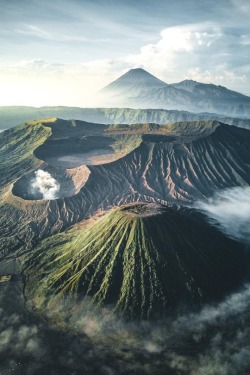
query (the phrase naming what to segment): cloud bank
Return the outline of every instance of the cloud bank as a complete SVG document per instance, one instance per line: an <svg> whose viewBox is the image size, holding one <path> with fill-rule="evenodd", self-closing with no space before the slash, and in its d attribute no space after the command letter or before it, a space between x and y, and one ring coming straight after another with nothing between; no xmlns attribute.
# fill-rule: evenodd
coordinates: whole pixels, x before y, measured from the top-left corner
<svg viewBox="0 0 250 375"><path fill-rule="evenodd" d="M212 197L205 201L200 201L195 204L195 207L205 213L209 217L211 222L217 224L225 234L235 239L250 242L250 187L237 187L235 188L219 191Z"/></svg>

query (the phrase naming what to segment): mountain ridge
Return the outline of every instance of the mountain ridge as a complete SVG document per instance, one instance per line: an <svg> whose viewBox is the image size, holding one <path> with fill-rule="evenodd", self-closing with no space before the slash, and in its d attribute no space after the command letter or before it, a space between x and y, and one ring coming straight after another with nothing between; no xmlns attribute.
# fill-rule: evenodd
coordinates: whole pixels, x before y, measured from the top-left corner
<svg viewBox="0 0 250 375"><path fill-rule="evenodd" d="M110 106L125 107L156 108L186 110L196 112L214 112L219 114L236 115L242 115L250 116L250 97L247 96L219 85L201 83L191 80L185 80L178 83L161 85L159 86L153 84L159 80L143 69L140 69L140 84L137 85L136 78L137 73L132 70L126 72L127 76L135 76L135 80L128 80L127 85L122 84L124 76L122 76L101 90L101 94L103 94L103 100L109 102ZM152 77L149 81L147 80L148 74ZM148 84L143 85L143 76L145 82Z"/></svg>
<svg viewBox="0 0 250 375"><path fill-rule="evenodd" d="M197 114L186 111L173 110L155 109L143 109L121 108L91 108L69 107L42 107L38 108L32 107L0 107L0 129L7 129L15 126L23 122L29 121L33 119L49 117L55 117L67 120L74 119L93 123L106 124L122 124L145 123L151 122L161 124L171 123L181 121L214 120L220 121L228 124L250 129L250 119L237 118L210 113L197 113Z"/></svg>
<svg viewBox="0 0 250 375"><path fill-rule="evenodd" d="M75 126L75 122L67 122L63 125L47 122L45 127L40 123L23 125L0 134L0 168L2 179L0 202L0 232L2 239L0 246L0 256L4 257L16 252L28 251L41 239L64 230L70 226L93 215L98 210L106 210L110 207L137 201L171 204L190 204L196 200L210 197L216 190L238 186L250 185L250 152L249 148L250 136L249 130L241 129L231 126L210 122L172 124L164 127L164 133L156 131L143 133L144 125L140 128L141 133L130 134L126 129L119 134L105 132L102 136L98 135L98 142L95 134L88 134L92 126L85 123ZM71 145L70 131L80 129L79 137L75 132L74 139L79 140L79 145L85 153L85 145L96 148L108 143L113 149L118 158L110 163L77 167L69 171L64 167L45 166L44 161L34 156L38 147L42 147L45 157L52 151L57 152L55 146L59 136L63 142L64 152L67 156L67 145ZM62 185L58 199L40 199L40 196L26 197L35 172L41 168L50 173L53 178L60 180L60 175L69 186ZM26 142L23 147L19 142L21 135ZM10 142L11 148L7 150L4 144ZM35 140L33 136L32 128L37 133ZM52 134L54 127L56 139ZM84 129L88 129L88 133L84 133ZM65 174L69 177L65 181ZM108 126L102 125L107 130ZM63 133L57 133L61 129ZM16 157L20 161L18 165ZM119 155L120 150L123 154Z"/></svg>

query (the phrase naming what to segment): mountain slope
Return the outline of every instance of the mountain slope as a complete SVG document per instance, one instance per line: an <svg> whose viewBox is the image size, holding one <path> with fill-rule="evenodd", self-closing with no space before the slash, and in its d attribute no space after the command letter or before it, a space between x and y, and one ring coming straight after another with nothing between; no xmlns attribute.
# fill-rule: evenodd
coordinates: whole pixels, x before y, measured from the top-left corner
<svg viewBox="0 0 250 375"><path fill-rule="evenodd" d="M137 84L135 78L135 83L131 80L126 80L124 85L124 75L107 86L102 90L102 94L107 95L106 101L109 107L111 106L139 108L154 108L182 110L197 112L210 112L227 115L236 116L250 116L250 98L242 94L229 90L224 87L211 84L204 84L190 80L186 80L179 83L168 85L153 85L146 84L147 80L147 72L140 69L140 79ZM127 73L128 77L136 75L132 69Z"/></svg>
<svg viewBox="0 0 250 375"><path fill-rule="evenodd" d="M236 100L240 99L244 101L248 101L249 99L248 97L235 91L230 90L225 87L219 85L209 84L200 83L192 80L185 80L175 84L171 84L171 86L175 87L175 88L184 90L191 93L202 96L209 97L210 95L214 95L215 97L223 99Z"/></svg>
<svg viewBox="0 0 250 375"><path fill-rule="evenodd" d="M25 273L28 277L29 294L39 303L49 304L57 296L65 297L70 296L79 303L85 296L91 296L98 306L112 304L115 310L129 318L148 319L181 308L199 306L206 301L216 300L237 286L243 280L246 271L243 247L225 236L216 229L207 224L203 216L189 210L168 208L153 204L144 204L138 203L121 207L106 214L95 222L91 221L82 228L73 228L68 232L52 238L41 244L27 259L24 266Z"/></svg>
<svg viewBox="0 0 250 375"><path fill-rule="evenodd" d="M147 101L152 95L156 95L158 91L168 86L167 84L155 77L149 73L142 69L138 68L139 69L132 69L102 89L99 93L99 99L104 106L112 107L110 106L126 107L131 106L136 107L137 103L145 102L145 97Z"/></svg>
<svg viewBox="0 0 250 375"><path fill-rule="evenodd" d="M15 150L15 154L6 151L2 160L2 170L8 184L3 187L0 198L0 233L1 237L0 250L1 257L17 252L28 251L43 238L66 229L71 225L93 215L96 211L135 201L167 203L188 203L211 196L218 189L250 185L250 131L214 122L200 122L169 124L165 126L147 125L135 126L110 128L103 126L106 131L97 135L85 132L93 126L85 123L74 127L74 122L64 122L62 128L60 120L49 123L45 124L52 134L52 136L34 151L35 155L40 148L40 156L45 156L52 152L57 152L56 145L59 137L63 145L64 154L68 156L67 145L71 146L72 139L85 140L81 145L83 153L87 142L89 147L103 146L107 140L114 150L115 161L105 164L83 166L67 171L64 166L53 170L51 165L46 169L62 185L58 199L50 200L28 194L34 171L41 167L41 161L30 171L31 156L22 164L16 164L13 155L17 156L23 149L21 143ZM71 137L71 129L80 130L79 136ZM73 186L64 186L60 181L72 182ZM8 134L12 138L14 129ZM30 129L28 123L24 129ZM53 136L53 128L57 135ZM69 179L65 179L65 172Z"/></svg>
<svg viewBox="0 0 250 375"><path fill-rule="evenodd" d="M160 80L154 76L143 69L139 68L135 68L130 70L113 82L108 85L102 90L103 92L117 90L122 92L122 90L137 90L139 91L145 89L166 87L167 85L166 83Z"/></svg>
<svg viewBox="0 0 250 375"><path fill-rule="evenodd" d="M108 106L126 107L130 107L134 108L138 106L144 108L161 108L161 106L155 104L157 100L160 103L167 100L169 91L174 96L182 91L171 86L160 80L143 69L132 69L102 89L100 93L101 102ZM183 91L184 96L186 96L185 91Z"/></svg>

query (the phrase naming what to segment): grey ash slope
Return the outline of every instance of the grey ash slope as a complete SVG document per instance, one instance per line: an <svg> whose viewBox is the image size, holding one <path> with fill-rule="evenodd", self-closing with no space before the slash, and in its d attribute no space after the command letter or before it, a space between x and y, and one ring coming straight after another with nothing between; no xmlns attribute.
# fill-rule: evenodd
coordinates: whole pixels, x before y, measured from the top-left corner
<svg viewBox="0 0 250 375"><path fill-rule="evenodd" d="M123 76L119 78L102 90L102 94L107 94L109 100L113 106L127 106L143 108L156 108L184 110L194 112L209 112L227 115L228 116L250 116L250 98L244 95L228 89L224 87L211 84L204 84L190 80L186 80L176 84L154 85L143 85L143 74L146 83L148 79L148 72L141 69L139 72L135 69L131 69L127 74L131 79L126 81L126 85L123 84ZM138 75L141 79L136 79Z"/></svg>
<svg viewBox="0 0 250 375"><path fill-rule="evenodd" d="M3 149L4 160L9 166L8 170L3 166L2 170L5 174L6 186L2 188L0 209L1 247L2 256L15 251L29 250L42 238L66 229L71 225L91 216L98 210L106 210L111 207L137 201L148 202L188 204L196 200L211 196L215 190L229 187L250 185L250 131L226 125L216 122L196 122L192 123L180 123L158 127L142 123L141 128L132 126L127 129L117 127L111 131L98 135L99 139L106 141L108 137L116 147L125 149L125 155L110 163L101 165L91 165L87 167L90 173L81 187L74 195L66 196L56 200L23 200L23 191L20 187L20 183L31 167L29 154L25 157L22 171L23 177L20 178L20 165L15 165L12 160L15 155L24 151L18 141L14 152ZM45 125L37 125L36 129L44 136L46 127L48 134L55 127L54 122L47 121ZM28 125L20 129L27 142L31 142L31 135L30 130L33 125ZM45 156L47 144L51 144L51 137L45 141L33 145L35 150L42 147ZM66 132L62 138L70 142L70 137ZM33 170L38 167L36 158L33 162ZM11 131L1 137L13 136ZM72 125L71 121L68 125L70 130ZM67 129L66 122L63 131ZM56 126L58 132L61 126Z"/></svg>

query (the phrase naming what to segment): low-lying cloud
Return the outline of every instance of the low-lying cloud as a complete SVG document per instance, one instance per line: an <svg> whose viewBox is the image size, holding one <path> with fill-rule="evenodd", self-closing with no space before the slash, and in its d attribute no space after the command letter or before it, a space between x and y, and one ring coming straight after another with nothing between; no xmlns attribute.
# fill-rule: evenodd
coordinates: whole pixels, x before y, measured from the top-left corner
<svg viewBox="0 0 250 375"><path fill-rule="evenodd" d="M250 285L248 284L229 296L219 303L204 306L200 311L187 313L177 317L170 317L154 322L126 322L115 315L112 310L107 307L98 311L92 306L91 301L86 298L82 304L78 305L73 301L63 301L57 300L58 305L54 302L50 317L52 322L57 320L60 315L63 326L69 331L77 332L91 342L93 359L99 358L99 369L101 374L155 374L160 375L168 373L172 375L246 375L250 369ZM79 359L82 366L89 357L84 355Z"/></svg>
<svg viewBox="0 0 250 375"><path fill-rule="evenodd" d="M32 308L32 302L26 299L26 304L21 295L21 285L18 293L16 285L7 284L3 291L4 285L0 286L0 333L0 370L1 374L6 375L10 372L28 374L49 373L53 375L60 373L68 375L85 373L99 375L119 374L124 375L130 374L157 375L248 375L250 367L250 285L246 285L217 304L204 306L201 311L187 313L177 317L170 317L154 322L126 322L115 315L110 307L102 308L98 311L91 303L90 299L86 298L83 304L78 306L71 300L54 301L50 307L50 320L40 320L39 316L34 315Z"/></svg>
<svg viewBox="0 0 250 375"><path fill-rule="evenodd" d="M199 209L209 217L211 222L218 225L225 234L235 239L250 242L250 230L249 232L250 224L250 187L235 187L237 188L226 189L218 192L206 201L200 201L195 204L195 208Z"/></svg>
<svg viewBox="0 0 250 375"><path fill-rule="evenodd" d="M36 194L40 195L41 194L43 199L51 200L54 199L58 198L58 194L60 189L60 185L47 171L41 170L39 170L35 172L35 178L32 179L31 184L31 188L32 194Z"/></svg>

